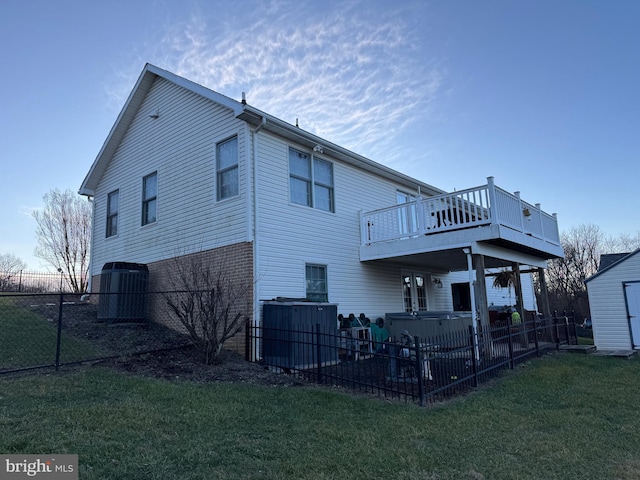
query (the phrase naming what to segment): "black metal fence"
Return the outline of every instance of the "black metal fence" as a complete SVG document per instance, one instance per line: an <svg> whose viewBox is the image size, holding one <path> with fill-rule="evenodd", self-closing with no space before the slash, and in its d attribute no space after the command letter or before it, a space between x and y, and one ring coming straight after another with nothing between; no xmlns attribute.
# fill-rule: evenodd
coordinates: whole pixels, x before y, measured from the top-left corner
<svg viewBox="0 0 640 480"><path fill-rule="evenodd" d="M309 381L422 404L464 392L544 351L568 344L576 344L578 328L570 316L557 316L547 319L532 318L519 325L497 324L478 332L462 331L431 338L412 338L405 341L376 343L368 339L352 338L347 331L328 333L317 326L309 330L275 329L248 325L245 340L247 359L257 359L271 370L299 376ZM127 294L92 294L89 301L78 295L65 293L49 294L0 294L0 374L39 368L57 368L64 365L186 347L193 344L179 321L170 315L166 307L167 296L178 291L131 296ZM140 313L142 301L144 312Z"/></svg>
<svg viewBox="0 0 640 480"><path fill-rule="evenodd" d="M247 337L247 358L256 358L271 370L299 376L309 381L424 404L430 401L440 400L477 387L480 383L497 376L503 370L510 369L532 357L539 356L545 349L556 349L565 344L577 344L576 326L572 318L555 316L549 319L535 317L514 326L510 322L485 328L476 333L471 329L431 338L406 337L397 341L378 343L369 340L351 336L349 329L329 334L319 324L313 329L301 330L249 327Z"/></svg>
<svg viewBox="0 0 640 480"><path fill-rule="evenodd" d="M163 305L164 294L135 294L135 298L127 294L93 294L87 299L79 295L64 293L51 294L34 293L22 294L0 294L0 374L30 369L49 367L58 368L62 365L184 347L192 343L178 321L169 315ZM145 311L140 315L140 307Z"/></svg>

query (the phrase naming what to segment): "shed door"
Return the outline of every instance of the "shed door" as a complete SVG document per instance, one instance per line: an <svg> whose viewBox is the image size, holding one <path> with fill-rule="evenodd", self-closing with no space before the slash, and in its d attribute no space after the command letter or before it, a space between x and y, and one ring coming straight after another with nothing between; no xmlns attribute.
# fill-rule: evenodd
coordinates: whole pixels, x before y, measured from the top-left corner
<svg viewBox="0 0 640 480"><path fill-rule="evenodd" d="M640 282L630 283L625 284L625 295L626 299L628 316L629 320L632 339L633 349L637 348L640 349Z"/></svg>

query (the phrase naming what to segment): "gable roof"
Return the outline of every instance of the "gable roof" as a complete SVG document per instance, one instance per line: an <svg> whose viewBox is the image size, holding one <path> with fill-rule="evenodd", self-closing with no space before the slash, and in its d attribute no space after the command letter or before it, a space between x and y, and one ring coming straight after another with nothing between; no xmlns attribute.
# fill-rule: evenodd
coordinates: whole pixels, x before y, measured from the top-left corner
<svg viewBox="0 0 640 480"><path fill-rule="evenodd" d="M614 264L630 254L630 251L625 253L602 254L600 258L600 262L598 270L599 271L603 270Z"/></svg>
<svg viewBox="0 0 640 480"><path fill-rule="evenodd" d="M257 109L243 102L239 102L168 71L147 63L143 69L137 81L84 180L78 192L82 195L92 196L113 155L128 129L136 113L155 80L160 77L201 96L231 109L236 117L257 128L263 129L310 148L321 145L324 153L351 165L389 179L413 190L418 190L428 195L435 195L446 193L442 190L401 173L348 150Z"/></svg>
<svg viewBox="0 0 640 480"><path fill-rule="evenodd" d="M165 79L232 109L238 115L242 109L240 103L188 80L153 65L147 63L143 69L133 89L125 103L96 158L83 182L79 192L82 195L93 195L96 187L110 160L128 129L136 113L157 77L161 77Z"/></svg>
<svg viewBox="0 0 640 480"><path fill-rule="evenodd" d="M599 268L597 273L585 280L585 284L590 281L604 273L610 270L617 265L625 261L635 255L640 253L640 248L630 253L606 254L601 255Z"/></svg>

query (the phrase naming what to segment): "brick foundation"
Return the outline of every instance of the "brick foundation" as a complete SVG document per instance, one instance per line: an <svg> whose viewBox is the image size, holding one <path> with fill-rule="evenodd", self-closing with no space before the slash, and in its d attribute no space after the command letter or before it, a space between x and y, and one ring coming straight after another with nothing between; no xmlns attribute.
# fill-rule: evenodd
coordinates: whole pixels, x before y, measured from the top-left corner
<svg viewBox="0 0 640 480"><path fill-rule="evenodd" d="M180 270L184 271L194 265L210 266L212 271L218 271L222 269L225 273L225 281L239 288L242 292L242 296L236 303L238 310L231 312L231 316L240 311L244 317L253 318L253 298L254 284L253 259L253 244L249 242L244 242L147 264L149 271L149 279L147 309L147 318L151 321L163 324L176 330L184 330L183 326L171 313L162 292L167 292L189 289L180 279ZM246 333L244 329L237 335L225 343L224 347L245 354ZM92 276L91 293L99 293L100 287L100 275Z"/></svg>

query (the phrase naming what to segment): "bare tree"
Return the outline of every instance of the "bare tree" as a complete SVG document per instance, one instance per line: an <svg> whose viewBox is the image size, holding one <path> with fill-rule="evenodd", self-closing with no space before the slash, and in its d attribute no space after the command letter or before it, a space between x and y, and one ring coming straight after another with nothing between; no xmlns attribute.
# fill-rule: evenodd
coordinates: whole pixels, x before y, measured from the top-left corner
<svg viewBox="0 0 640 480"><path fill-rule="evenodd" d="M597 225L589 224L582 224L561 234L561 243L565 255L565 259L559 259L549 262L547 270L547 279L550 303L552 309L562 310L566 309L575 311L576 317L581 318L589 315L589 310L586 286L584 282L598 271L601 255L608 253L623 253L630 252L640 247L640 231L634 236L623 234L616 236L606 236Z"/></svg>
<svg viewBox="0 0 640 480"><path fill-rule="evenodd" d="M62 272L73 292L78 293L85 293L88 286L88 274L92 211L90 203L70 190L62 191L55 189L44 195L44 209L33 211L33 216L37 223L36 234L38 241L34 254Z"/></svg>
<svg viewBox="0 0 640 480"><path fill-rule="evenodd" d="M566 258L549 261L547 267L546 276L549 305L552 311L556 310L561 313L565 310L574 312L576 319L580 321L590 315L587 291L584 281L599 271L601 255L611 253L628 253L640 248L640 230L634 235L622 234L616 236L604 234L597 225L590 224L582 224L561 234L561 243ZM536 277L534 283L536 294L540 295L540 283ZM538 304L542 305L542 300L538 297Z"/></svg>
<svg viewBox="0 0 640 480"><path fill-rule="evenodd" d="M8 253L9 254L0 254L0 291L7 291L12 283L12 279L19 274L22 270L26 269L26 263L18 257L16 255Z"/></svg>
<svg viewBox="0 0 640 480"><path fill-rule="evenodd" d="M625 253L634 251L640 247L640 230L634 235L636 236L624 233L616 237L608 237L605 241L604 249L606 253Z"/></svg>
<svg viewBox="0 0 640 480"><path fill-rule="evenodd" d="M174 290L163 294L169 310L180 322L188 332L194 345L202 351L204 363L211 364L219 362L225 342L240 333L249 317L246 314L250 307L248 300L252 290L253 282L251 278L247 278L232 271L228 266L224 256L209 261L196 255L175 257L174 270L170 276L169 282Z"/></svg>
<svg viewBox="0 0 640 480"><path fill-rule="evenodd" d="M547 273L548 286L551 308L555 310L573 310L578 318L588 316L589 308L586 287L584 281L597 272L601 255L604 251L605 243L605 236L597 225L590 224L582 224L561 234L561 243L566 257L549 262Z"/></svg>

